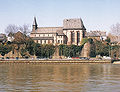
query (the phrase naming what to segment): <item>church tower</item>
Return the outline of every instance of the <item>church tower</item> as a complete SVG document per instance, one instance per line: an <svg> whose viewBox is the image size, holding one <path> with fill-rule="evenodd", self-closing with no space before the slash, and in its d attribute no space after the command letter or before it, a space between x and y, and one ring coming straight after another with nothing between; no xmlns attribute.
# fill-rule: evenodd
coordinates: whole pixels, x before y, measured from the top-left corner
<svg viewBox="0 0 120 92"><path fill-rule="evenodd" d="M37 24L36 17L34 17L33 26L32 32L33 31L34 33L37 29Z"/></svg>

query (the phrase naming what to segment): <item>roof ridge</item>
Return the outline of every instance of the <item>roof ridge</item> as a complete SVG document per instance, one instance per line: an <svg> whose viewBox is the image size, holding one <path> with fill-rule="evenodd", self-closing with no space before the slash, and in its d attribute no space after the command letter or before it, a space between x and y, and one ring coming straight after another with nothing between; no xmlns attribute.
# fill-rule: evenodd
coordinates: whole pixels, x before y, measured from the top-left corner
<svg viewBox="0 0 120 92"><path fill-rule="evenodd" d="M37 27L40 28L64 28L62 27Z"/></svg>

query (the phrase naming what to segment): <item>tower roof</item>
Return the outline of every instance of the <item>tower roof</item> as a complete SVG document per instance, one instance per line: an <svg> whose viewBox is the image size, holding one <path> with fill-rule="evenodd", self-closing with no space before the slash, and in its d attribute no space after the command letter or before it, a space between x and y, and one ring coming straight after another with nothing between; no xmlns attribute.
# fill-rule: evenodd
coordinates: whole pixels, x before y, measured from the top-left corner
<svg viewBox="0 0 120 92"><path fill-rule="evenodd" d="M34 17L33 25L37 25L36 17Z"/></svg>

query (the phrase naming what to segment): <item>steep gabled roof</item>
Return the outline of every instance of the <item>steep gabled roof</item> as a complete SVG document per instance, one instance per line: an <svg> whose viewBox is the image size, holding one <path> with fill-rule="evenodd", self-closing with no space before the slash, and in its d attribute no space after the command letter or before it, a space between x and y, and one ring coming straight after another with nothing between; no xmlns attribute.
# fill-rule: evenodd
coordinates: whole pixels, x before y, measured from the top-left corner
<svg viewBox="0 0 120 92"><path fill-rule="evenodd" d="M83 22L81 18L75 18L71 19L64 19L63 22L63 29L81 29L86 30L86 28L84 26Z"/></svg>

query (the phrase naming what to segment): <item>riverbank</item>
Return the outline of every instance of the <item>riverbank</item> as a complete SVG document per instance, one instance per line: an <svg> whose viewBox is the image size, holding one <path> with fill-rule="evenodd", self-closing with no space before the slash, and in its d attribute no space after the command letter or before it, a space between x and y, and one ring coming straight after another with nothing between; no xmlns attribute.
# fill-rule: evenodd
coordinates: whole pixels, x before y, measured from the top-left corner
<svg viewBox="0 0 120 92"><path fill-rule="evenodd" d="M46 60L48 59L44 60L35 60L23 59L20 59L16 60L0 60L0 63L35 63L48 64L55 64L53 63L58 64L64 63L62 64L67 64L74 63L72 64L85 63L111 63L111 60L79 60L75 59L77 60L69 59L50 59Z"/></svg>

